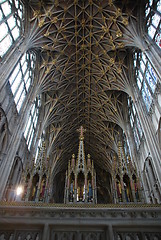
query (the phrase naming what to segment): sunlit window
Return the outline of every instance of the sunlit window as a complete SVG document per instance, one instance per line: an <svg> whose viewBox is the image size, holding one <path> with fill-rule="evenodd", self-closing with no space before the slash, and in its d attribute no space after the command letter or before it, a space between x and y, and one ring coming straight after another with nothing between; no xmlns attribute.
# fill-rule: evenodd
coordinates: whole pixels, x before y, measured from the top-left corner
<svg viewBox="0 0 161 240"><path fill-rule="evenodd" d="M14 98L14 99L18 113L19 112L27 94L29 90L29 88L34 77L34 74L36 57L35 53L31 52L28 52L24 54L16 66L11 75L9 79L9 81Z"/></svg>
<svg viewBox="0 0 161 240"><path fill-rule="evenodd" d="M24 136L26 140L27 146L28 144L28 149L30 150L32 142L35 132L35 130L36 128L39 115L39 111L41 104L40 96L36 98L30 111L29 117L25 128L24 135Z"/></svg>
<svg viewBox="0 0 161 240"><path fill-rule="evenodd" d="M23 16L23 6L20 0L0 0L0 57L3 57L4 55L15 41L16 41L22 32L23 30L22 26Z"/></svg>
<svg viewBox="0 0 161 240"><path fill-rule="evenodd" d="M146 25L148 34L155 42L160 49L161 47L161 0L149 0L147 4L146 5L145 11L146 21Z"/></svg>
<svg viewBox="0 0 161 240"><path fill-rule="evenodd" d="M138 150L141 142L142 136L143 138L143 133L139 119L137 115L135 107L133 102L129 97L128 102L129 114L130 124L133 132L134 138L136 145L137 150Z"/></svg>
<svg viewBox="0 0 161 240"><path fill-rule="evenodd" d="M157 76L151 64L148 60L145 54L140 52L135 52L134 57L134 70L136 78L138 88L141 93L143 99L146 106L148 113L150 109L152 103L153 95L155 92L156 87L158 80Z"/></svg>

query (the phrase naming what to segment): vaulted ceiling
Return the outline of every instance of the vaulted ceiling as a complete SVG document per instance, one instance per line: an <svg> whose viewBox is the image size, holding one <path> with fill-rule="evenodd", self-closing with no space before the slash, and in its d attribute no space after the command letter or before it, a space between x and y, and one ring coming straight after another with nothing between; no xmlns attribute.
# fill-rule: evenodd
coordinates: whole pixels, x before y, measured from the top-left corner
<svg viewBox="0 0 161 240"><path fill-rule="evenodd" d="M57 169L66 168L68 161L73 153L77 154L78 146L78 135L77 130L82 124L86 130L85 141L86 154L90 153L95 164L107 168L110 172L111 167L110 152L117 151L116 139L119 134L120 128L125 129L125 115L126 96L131 91L130 84L128 77L128 70L129 52L127 30L131 17L134 13L135 5L134 1L92 0L60 0L46 1L30 0L31 15L30 19L31 29L29 36L30 44L30 48L37 48L40 55L39 77L37 81L37 90L36 94L45 93L44 101L44 117L41 130L46 129L46 133L49 137L49 142L48 155L53 154L53 165L57 163Z"/></svg>

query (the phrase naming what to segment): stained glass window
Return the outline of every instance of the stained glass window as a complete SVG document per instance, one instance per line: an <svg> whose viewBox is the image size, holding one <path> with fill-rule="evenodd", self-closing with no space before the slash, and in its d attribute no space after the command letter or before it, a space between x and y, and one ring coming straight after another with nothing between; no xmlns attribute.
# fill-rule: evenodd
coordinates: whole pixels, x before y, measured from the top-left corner
<svg viewBox="0 0 161 240"><path fill-rule="evenodd" d="M3 57L8 50L11 46L18 38L23 31L22 22L23 24L23 6L20 0L0 0L0 45L0 57Z"/></svg>
<svg viewBox="0 0 161 240"><path fill-rule="evenodd" d="M155 42L158 47L161 48L161 0L154 0L156 1L149 0L147 4L146 5L145 11L146 21L146 25L148 34Z"/></svg>
<svg viewBox="0 0 161 240"><path fill-rule="evenodd" d="M28 52L24 54L16 66L11 75L9 79L9 81L14 98L14 99L18 113L19 112L27 94L29 90L30 85L34 78L34 74L36 57L35 53L31 52Z"/></svg>
<svg viewBox="0 0 161 240"><path fill-rule="evenodd" d="M135 140L137 150L138 150L141 142L142 136L143 138L143 133L139 119L137 115L135 107L133 102L130 97L128 100L129 115L130 123L133 133L134 137L134 142Z"/></svg>
<svg viewBox="0 0 161 240"><path fill-rule="evenodd" d="M41 105L41 100L39 95L35 100L30 112L28 120L25 128L24 135L24 136L26 140L27 146L28 144L28 148L30 151L31 146L35 131L37 124L39 114L39 110Z"/></svg>
<svg viewBox="0 0 161 240"><path fill-rule="evenodd" d="M139 91L141 91L141 94L147 109L147 111L149 111L152 103L153 95L155 92L156 86L158 81L157 76L151 64L148 60L145 54L140 52L136 53L135 51L134 58L134 70L136 78L136 80Z"/></svg>

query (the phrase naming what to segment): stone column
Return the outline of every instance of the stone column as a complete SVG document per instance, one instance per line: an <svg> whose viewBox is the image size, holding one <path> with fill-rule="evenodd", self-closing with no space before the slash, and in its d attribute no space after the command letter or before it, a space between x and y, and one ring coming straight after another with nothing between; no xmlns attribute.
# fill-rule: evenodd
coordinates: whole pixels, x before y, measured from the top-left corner
<svg viewBox="0 0 161 240"><path fill-rule="evenodd" d="M3 87L5 87L8 81L8 79L11 73L17 64L22 55L28 50L28 45L26 41L22 38L21 38L19 42L18 42L13 50L11 50L11 51L7 57L6 60L3 61L1 66L0 69L0 80L1 78L0 85L0 89L1 91Z"/></svg>
<svg viewBox="0 0 161 240"><path fill-rule="evenodd" d="M114 240L114 235L112 225L110 224L106 230L106 240Z"/></svg>
<svg viewBox="0 0 161 240"><path fill-rule="evenodd" d="M9 175L11 171L14 160L14 158L16 155L17 150L21 141L22 135L23 137L24 128L26 123L26 119L28 119L29 114L31 106L32 106L32 100L36 99L35 98L35 85L30 91L25 102L22 110L18 120L17 126L15 126L14 130L9 143L8 146L6 157L2 163L1 166L0 173L1 177L0 188L1 189L0 194L0 199L2 199L3 195L7 182Z"/></svg>
<svg viewBox="0 0 161 240"><path fill-rule="evenodd" d="M39 200L40 193L40 189L42 178L42 174L39 178L39 180L38 187L35 199L35 202L38 202Z"/></svg>
<svg viewBox="0 0 161 240"><path fill-rule="evenodd" d="M88 198L87 193L87 174L85 174L85 201L86 203Z"/></svg>
<svg viewBox="0 0 161 240"><path fill-rule="evenodd" d="M75 184L74 191L74 203L78 202L77 201L77 175L75 173L75 182L74 186Z"/></svg>
<svg viewBox="0 0 161 240"><path fill-rule="evenodd" d="M137 91L135 88L135 98L138 100L135 100L135 104L136 110L137 111L144 134L148 149L149 152L152 157L154 165L154 170L156 174L156 178L158 179L158 182L161 182L161 165L160 161L161 157L159 146L156 135L154 134L155 132L152 121L146 113L146 111L142 105L142 102L140 98L137 93ZM161 189L159 189L160 190L161 192Z"/></svg>
<svg viewBox="0 0 161 240"><path fill-rule="evenodd" d="M42 237L42 240L49 240L49 236L50 232L49 234L50 230L49 225L46 223L44 226Z"/></svg>

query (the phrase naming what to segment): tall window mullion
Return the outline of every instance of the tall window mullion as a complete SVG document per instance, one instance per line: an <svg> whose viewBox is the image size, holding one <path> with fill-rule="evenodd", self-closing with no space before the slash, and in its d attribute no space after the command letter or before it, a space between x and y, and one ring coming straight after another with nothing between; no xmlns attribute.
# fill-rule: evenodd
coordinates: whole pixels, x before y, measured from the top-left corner
<svg viewBox="0 0 161 240"><path fill-rule="evenodd" d="M157 46L161 49L161 0L149 0L147 4L146 5L145 11L146 23L146 28L147 32L151 39L155 42Z"/></svg>
<svg viewBox="0 0 161 240"><path fill-rule="evenodd" d="M154 70L151 64L144 53L139 52L135 52L134 55L134 71L136 78L137 85L139 90L141 94L146 107L148 112L150 110L153 98L157 84L158 80Z"/></svg>
<svg viewBox="0 0 161 240"><path fill-rule="evenodd" d="M17 110L19 112L27 94L30 88L32 82L34 78L34 72L35 62L33 65L34 67L32 68L29 60L30 58L30 54L33 58L34 55L34 61L36 61L36 57L34 53L32 52L27 52L22 56L17 65L13 71L9 79L9 81L13 95Z"/></svg>
<svg viewBox="0 0 161 240"><path fill-rule="evenodd" d="M27 146L28 144L28 149L30 150L34 135L36 130L38 116L39 114L40 103L39 105L37 104L40 100L40 97L37 97L35 100L33 105L30 111L30 113L29 118L27 122L26 127L24 134L24 136L26 140Z"/></svg>
<svg viewBox="0 0 161 240"><path fill-rule="evenodd" d="M143 133L139 119L137 115L137 113L134 105L132 100L129 97L128 101L129 115L130 123L133 134L134 139L136 146L137 150L139 149L141 142L141 138L142 140Z"/></svg>
<svg viewBox="0 0 161 240"><path fill-rule="evenodd" d="M0 39L0 56L3 57L8 50L9 50L11 46L18 38L23 30L22 28L23 16L23 6L20 0L13 0L11 1L8 0L4 1L0 1L0 30L1 34Z"/></svg>

